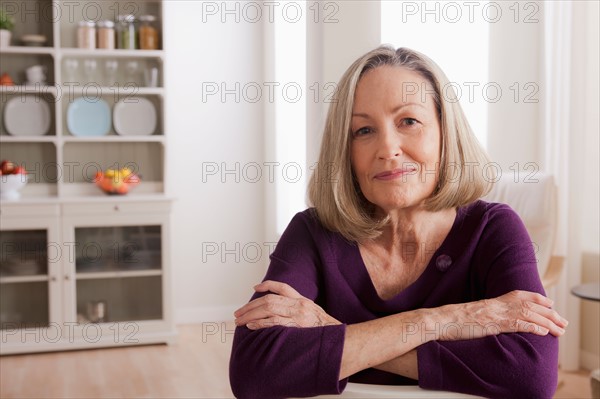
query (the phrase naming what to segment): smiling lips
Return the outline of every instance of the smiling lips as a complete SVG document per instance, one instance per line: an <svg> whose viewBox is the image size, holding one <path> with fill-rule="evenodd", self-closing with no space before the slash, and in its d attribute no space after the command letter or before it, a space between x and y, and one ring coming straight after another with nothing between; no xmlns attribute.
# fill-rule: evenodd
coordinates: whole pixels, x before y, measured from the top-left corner
<svg viewBox="0 0 600 399"><path fill-rule="evenodd" d="M415 168L402 168L398 169L395 169L382 172L379 173L374 176L374 179L381 180L392 180L400 178L404 177L403 176L412 174L417 171L416 170Z"/></svg>

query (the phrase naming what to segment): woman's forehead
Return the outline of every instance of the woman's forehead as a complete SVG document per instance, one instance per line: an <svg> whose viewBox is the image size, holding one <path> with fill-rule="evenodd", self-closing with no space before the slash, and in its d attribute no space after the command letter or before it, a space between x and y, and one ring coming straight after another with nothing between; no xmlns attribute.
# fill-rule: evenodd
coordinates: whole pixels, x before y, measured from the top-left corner
<svg viewBox="0 0 600 399"><path fill-rule="evenodd" d="M354 110L358 112L362 109L367 109L375 106L380 107L383 103L395 107L406 104L410 104L421 105L429 108L428 104L434 102L435 91L431 84L420 73L402 67L386 65L374 68L365 73L359 81L355 92L354 105Z"/></svg>

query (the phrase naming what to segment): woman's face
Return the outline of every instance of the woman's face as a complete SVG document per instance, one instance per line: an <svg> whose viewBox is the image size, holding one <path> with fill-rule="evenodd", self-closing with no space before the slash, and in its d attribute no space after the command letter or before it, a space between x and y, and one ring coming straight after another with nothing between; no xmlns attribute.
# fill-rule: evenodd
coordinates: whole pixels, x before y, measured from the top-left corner
<svg viewBox="0 0 600 399"><path fill-rule="evenodd" d="M367 72L358 83L355 94L351 125L351 163L363 195L386 214L393 210L418 206L431 195L437 183L440 154L440 128L433 96L433 88L420 74L401 67L381 66Z"/></svg>

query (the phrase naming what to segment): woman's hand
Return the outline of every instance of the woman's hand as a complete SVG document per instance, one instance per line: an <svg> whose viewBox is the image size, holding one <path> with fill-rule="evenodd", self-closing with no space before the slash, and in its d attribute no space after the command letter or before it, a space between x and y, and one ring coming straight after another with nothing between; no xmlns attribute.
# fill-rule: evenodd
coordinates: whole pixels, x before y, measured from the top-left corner
<svg viewBox="0 0 600 399"><path fill-rule="evenodd" d="M525 291L513 291L499 297L461 304L443 306L439 308L431 309L435 314L432 318L445 321L435 328L440 332L439 340L447 340L471 339L503 333L526 332L543 336L549 333L555 336L563 335L568 322L551 308L553 301L541 294Z"/></svg>
<svg viewBox="0 0 600 399"><path fill-rule="evenodd" d="M268 280L254 286L255 292L273 292L250 302L234 312L236 326L246 325L249 329L259 329L279 325L291 327L316 327L328 325L341 324L338 320L330 316L319 306L309 299L302 296L293 288L287 284Z"/></svg>

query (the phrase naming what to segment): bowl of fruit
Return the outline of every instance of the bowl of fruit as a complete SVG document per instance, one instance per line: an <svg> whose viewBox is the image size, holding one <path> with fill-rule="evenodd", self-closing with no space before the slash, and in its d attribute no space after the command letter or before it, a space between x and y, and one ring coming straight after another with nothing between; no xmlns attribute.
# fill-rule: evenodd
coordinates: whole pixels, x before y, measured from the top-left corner
<svg viewBox="0 0 600 399"><path fill-rule="evenodd" d="M24 167L18 165L8 160L3 160L0 164L0 200L18 200L21 194L20 191L27 183L28 179L27 173Z"/></svg>
<svg viewBox="0 0 600 399"><path fill-rule="evenodd" d="M138 185L141 180L140 176L134 173L129 168L124 168L120 169L108 169L103 172L101 171L97 173L94 179L95 184L103 191L107 194L112 195L124 195L128 193L130 189Z"/></svg>

